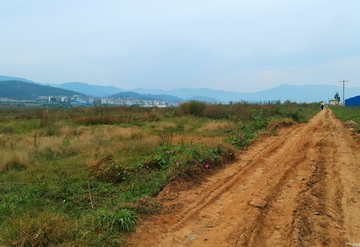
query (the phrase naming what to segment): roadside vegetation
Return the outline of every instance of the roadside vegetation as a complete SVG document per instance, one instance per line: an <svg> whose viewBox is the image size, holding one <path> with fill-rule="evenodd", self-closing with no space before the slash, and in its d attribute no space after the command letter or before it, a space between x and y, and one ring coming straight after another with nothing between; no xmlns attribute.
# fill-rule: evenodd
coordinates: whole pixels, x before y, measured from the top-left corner
<svg viewBox="0 0 360 247"><path fill-rule="evenodd" d="M358 107L352 107L334 106L329 106L332 111L333 111L334 115L342 121L344 122L352 120L358 124L357 126L354 126L354 131L358 133L360 133L360 108Z"/></svg>
<svg viewBox="0 0 360 247"><path fill-rule="evenodd" d="M352 107L334 106L329 106L329 108L333 111L334 115L342 121L344 122L350 120L352 120L360 124L360 108L358 107Z"/></svg>
<svg viewBox="0 0 360 247"><path fill-rule="evenodd" d="M135 230L136 224L141 224L141 214L156 213L162 206L153 199L167 183L181 176L186 176L197 179L212 173L234 159L236 150L247 148L262 133L276 134L276 128L307 121L320 110L319 104L298 104L294 103L257 105L243 102L230 105L208 104L196 101L190 101L177 108L166 109L130 107L105 107L62 109L0 109L0 244L11 246L48 246L52 245L71 246L116 246L124 244L129 235Z"/></svg>

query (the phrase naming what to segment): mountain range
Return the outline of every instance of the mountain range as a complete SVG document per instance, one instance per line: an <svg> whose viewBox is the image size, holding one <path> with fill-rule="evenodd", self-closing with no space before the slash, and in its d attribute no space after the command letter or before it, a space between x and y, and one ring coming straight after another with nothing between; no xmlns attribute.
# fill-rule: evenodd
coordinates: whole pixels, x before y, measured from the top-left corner
<svg viewBox="0 0 360 247"><path fill-rule="evenodd" d="M139 94L138 97L146 97L154 99L161 99L167 101L176 101L199 100L209 102L230 102L247 101L251 102L260 101L269 101L278 100L282 101L289 100L293 102L313 102L326 101L334 98L335 93L338 92L342 96L342 86L322 85L304 85L300 86L284 84L274 88L253 93L230 92L221 90L215 90L207 88L200 88L196 89L186 88L181 88L169 90L136 88L134 89L124 89L111 86L89 85L91 84L76 82L67 82L69 83L55 84L51 86L81 93L87 95L97 97L107 97L111 95L119 97L125 97L125 95L131 95L131 92ZM355 96L360 95L360 87L354 88L345 88L346 98L350 98ZM7 80L18 80L28 82L33 82L27 79L5 76L0 76L0 81Z"/></svg>
<svg viewBox="0 0 360 247"><path fill-rule="evenodd" d="M34 100L41 96L55 96L59 95L66 96L72 96L79 93L72 91L64 89L47 86L37 84L30 82L21 81L15 80L5 80L0 82L0 98L6 98L18 100Z"/></svg>

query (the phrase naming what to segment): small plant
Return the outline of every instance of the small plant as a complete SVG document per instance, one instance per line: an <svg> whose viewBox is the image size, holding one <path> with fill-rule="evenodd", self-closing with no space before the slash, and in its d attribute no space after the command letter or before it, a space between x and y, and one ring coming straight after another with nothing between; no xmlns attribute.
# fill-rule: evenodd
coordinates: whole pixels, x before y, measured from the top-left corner
<svg viewBox="0 0 360 247"><path fill-rule="evenodd" d="M64 139L62 143L63 143L64 146L69 146L70 144L70 143L69 139Z"/></svg>
<svg viewBox="0 0 360 247"><path fill-rule="evenodd" d="M160 146L164 146L171 145L172 140L173 136L173 134L171 133L166 132L168 131L164 131L159 134L159 141L158 141Z"/></svg>
<svg viewBox="0 0 360 247"><path fill-rule="evenodd" d="M113 161L113 156L108 156L96 163L96 164L89 167L90 172L90 176L91 176L98 179L110 182L118 182L116 183L122 182L129 179L131 173L135 173L132 170L123 168L120 164L115 163L114 159Z"/></svg>
<svg viewBox="0 0 360 247"><path fill-rule="evenodd" d="M328 244L330 237L326 235L326 231L324 230L323 234L321 235L321 239L320 237L322 243L324 244Z"/></svg>
<svg viewBox="0 0 360 247"><path fill-rule="evenodd" d="M299 114L302 109L299 109L293 113L292 111L289 112L289 116L295 121L299 121L300 120L300 116Z"/></svg>
<svg viewBox="0 0 360 247"><path fill-rule="evenodd" d="M50 147L46 147L45 150L45 158L48 162L49 161L53 159L54 159L54 153Z"/></svg>
<svg viewBox="0 0 360 247"><path fill-rule="evenodd" d="M237 134L230 137L229 140L231 144L232 145L237 147L241 149L242 149L248 146L255 140L256 134L252 133L248 133L241 135L242 134Z"/></svg>
<svg viewBox="0 0 360 247"><path fill-rule="evenodd" d="M111 211L107 209L99 208L94 214L94 222L95 226L99 227L109 232L110 234L115 232L124 231L129 233L130 235L130 232L135 231L135 224L138 219L134 211L131 211L127 209L119 209L114 212Z"/></svg>
<svg viewBox="0 0 360 247"><path fill-rule="evenodd" d="M166 112L164 116L166 117L170 117L169 118L174 116L175 115L175 111L167 113Z"/></svg>

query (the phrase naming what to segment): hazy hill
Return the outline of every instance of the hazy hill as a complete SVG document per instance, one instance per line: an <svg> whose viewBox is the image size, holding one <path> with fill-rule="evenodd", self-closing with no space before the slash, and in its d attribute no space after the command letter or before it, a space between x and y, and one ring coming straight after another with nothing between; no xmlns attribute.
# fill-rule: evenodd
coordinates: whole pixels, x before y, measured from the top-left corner
<svg viewBox="0 0 360 247"><path fill-rule="evenodd" d="M37 84L20 81L10 80L12 81L0 81L0 97L8 98L12 99L21 100L29 100L38 98L38 96L72 96L80 93L78 93L73 91L56 88L48 86L39 85Z"/></svg>
<svg viewBox="0 0 360 247"><path fill-rule="evenodd" d="M0 75L0 81L9 81L13 80L18 81L22 81L31 83L35 83L33 81L22 78L16 77L6 76Z"/></svg>
<svg viewBox="0 0 360 247"><path fill-rule="evenodd" d="M124 91L124 90L111 86L107 86L91 85L86 83L76 82L69 82L67 83L63 83L58 85L54 85L54 86L65 89L80 92L86 95L98 97L104 97L120 92Z"/></svg>
<svg viewBox="0 0 360 247"><path fill-rule="evenodd" d="M159 95L145 94L141 94L134 92L119 92L121 93L117 93L110 96L109 97L117 99L118 98L134 98L142 100L163 100L169 102L180 101L184 101L184 100L175 96L165 95Z"/></svg>

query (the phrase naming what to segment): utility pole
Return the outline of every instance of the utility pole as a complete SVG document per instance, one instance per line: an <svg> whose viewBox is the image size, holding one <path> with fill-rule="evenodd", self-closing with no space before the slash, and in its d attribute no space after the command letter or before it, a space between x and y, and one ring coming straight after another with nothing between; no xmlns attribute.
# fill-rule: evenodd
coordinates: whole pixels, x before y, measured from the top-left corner
<svg viewBox="0 0 360 247"><path fill-rule="evenodd" d="M344 94L345 86L345 82L347 82L349 81L345 81L343 78L343 81L339 81L343 83L343 106L345 106L345 99Z"/></svg>

